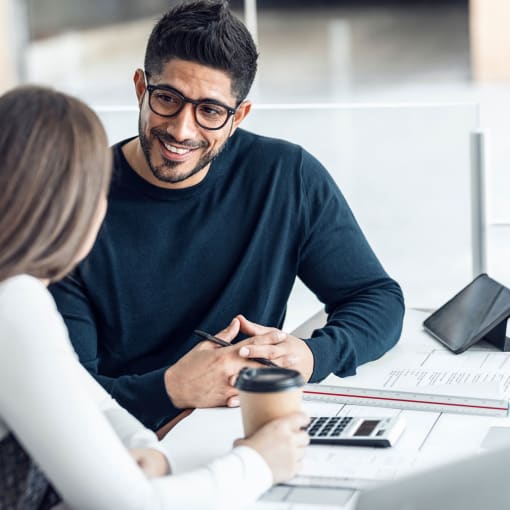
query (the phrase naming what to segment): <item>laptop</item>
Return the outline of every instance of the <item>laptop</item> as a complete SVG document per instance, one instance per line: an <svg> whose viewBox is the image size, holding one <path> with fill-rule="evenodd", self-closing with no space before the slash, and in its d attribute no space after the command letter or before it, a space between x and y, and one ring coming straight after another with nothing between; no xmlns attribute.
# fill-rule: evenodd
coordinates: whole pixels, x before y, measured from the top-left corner
<svg viewBox="0 0 510 510"><path fill-rule="evenodd" d="M355 510L510 510L510 448L506 447L470 457L376 486L361 493L355 506Z"/></svg>

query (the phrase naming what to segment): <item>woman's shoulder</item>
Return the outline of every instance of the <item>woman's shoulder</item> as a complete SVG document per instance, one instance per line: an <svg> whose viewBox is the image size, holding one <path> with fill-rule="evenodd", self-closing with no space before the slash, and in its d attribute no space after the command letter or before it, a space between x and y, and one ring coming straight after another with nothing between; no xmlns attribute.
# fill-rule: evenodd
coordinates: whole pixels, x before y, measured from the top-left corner
<svg viewBox="0 0 510 510"><path fill-rule="evenodd" d="M53 298L43 283L36 278L28 275L18 275L0 282L0 345L16 340L22 342L24 338L31 337L33 343L36 337L45 336L51 331L60 330L64 327L63 322L56 308Z"/></svg>
<svg viewBox="0 0 510 510"><path fill-rule="evenodd" d="M8 321L12 314L18 315L22 315L29 321L27 314L41 308L51 308L53 303L51 296L42 282L36 278L26 274L22 274L8 278L0 283L0 317L4 320Z"/></svg>
<svg viewBox="0 0 510 510"><path fill-rule="evenodd" d="M36 289L40 291L44 290L45 288L44 284L40 280L35 277L31 276L27 274L21 274L14 276L10 277L0 282L0 299L3 294L16 292L17 290L32 289Z"/></svg>

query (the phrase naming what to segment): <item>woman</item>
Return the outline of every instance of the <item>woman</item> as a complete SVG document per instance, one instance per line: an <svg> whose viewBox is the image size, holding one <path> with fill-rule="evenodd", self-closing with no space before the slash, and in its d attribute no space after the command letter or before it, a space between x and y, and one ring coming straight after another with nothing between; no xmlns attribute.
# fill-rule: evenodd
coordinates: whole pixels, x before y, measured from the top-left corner
<svg viewBox="0 0 510 510"><path fill-rule="evenodd" d="M294 476L308 436L300 429L307 419L300 414L272 422L247 439L238 442L232 452L205 467L183 475L165 476L170 470L166 454L154 435L123 409L91 378L78 362L70 344L65 327L46 286L69 272L90 250L106 211L106 196L110 178L110 155L104 130L94 113L77 99L41 87L22 87L0 96L0 508L42 509L67 506L75 509L236 508L253 501L272 484Z"/></svg>

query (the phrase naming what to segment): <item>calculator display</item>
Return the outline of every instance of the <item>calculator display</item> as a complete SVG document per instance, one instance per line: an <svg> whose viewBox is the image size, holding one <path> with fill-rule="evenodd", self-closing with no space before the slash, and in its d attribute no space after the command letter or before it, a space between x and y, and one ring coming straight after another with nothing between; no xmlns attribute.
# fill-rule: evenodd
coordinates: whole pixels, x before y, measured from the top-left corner
<svg viewBox="0 0 510 510"><path fill-rule="evenodd" d="M365 420L356 431L353 435L356 436L369 436L373 431L379 422L379 420Z"/></svg>

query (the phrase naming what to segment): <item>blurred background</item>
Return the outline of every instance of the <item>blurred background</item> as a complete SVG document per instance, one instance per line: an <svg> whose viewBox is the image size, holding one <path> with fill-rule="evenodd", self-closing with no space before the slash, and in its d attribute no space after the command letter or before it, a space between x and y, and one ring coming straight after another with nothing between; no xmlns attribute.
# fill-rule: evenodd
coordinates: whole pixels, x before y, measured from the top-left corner
<svg viewBox="0 0 510 510"><path fill-rule="evenodd" d="M257 107L250 129L294 139L320 158L336 178L386 267L409 286L409 304L429 308L438 306L472 278L472 194L482 199L484 217L481 231L486 248L485 270L501 282L510 286L510 145L507 141L510 131L510 1L504 0L232 0L229 4L256 37L260 53L259 73L250 96ZM18 83L33 82L50 85L76 95L101 110L137 107L131 79L136 68L143 66L144 49L151 28L162 13L179 2L158 0L0 0L0 93ZM471 176L473 157L470 133L480 130L486 133L483 155L484 183L474 182ZM288 312L301 320L315 306L298 288L296 304ZM136 121L129 122L129 134L136 134ZM385 216L386 222L376 221L377 216Z"/></svg>
<svg viewBox="0 0 510 510"><path fill-rule="evenodd" d="M372 100L388 94L422 99L423 88L442 94L457 94L450 87L466 87L477 72L482 77L486 72L472 68L470 21L472 6L465 0L233 0L229 4L247 24L257 38L261 57L257 86L251 95L254 100L263 102ZM145 43L152 26L162 12L179 2L166 0L1 0L5 5L3 19L5 59L14 59L10 70L17 75L17 79L53 83L90 101L125 103L132 100L131 90L126 84L131 78L134 68L142 65ZM474 0L480 2L506 4L505 0ZM2 87L11 80L4 74ZM494 12L495 22L501 14Z"/></svg>

